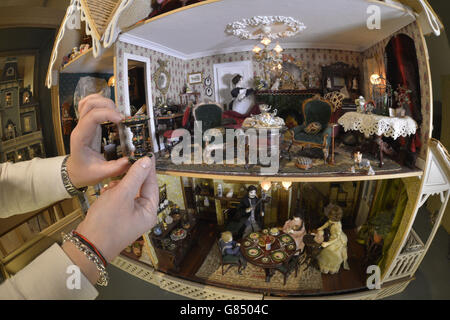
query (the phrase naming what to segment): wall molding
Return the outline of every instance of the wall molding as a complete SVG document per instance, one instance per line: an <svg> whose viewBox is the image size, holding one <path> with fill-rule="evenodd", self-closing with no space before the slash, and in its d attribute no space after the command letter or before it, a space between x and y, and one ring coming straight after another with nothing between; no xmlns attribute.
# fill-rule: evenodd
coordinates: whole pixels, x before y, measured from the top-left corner
<svg viewBox="0 0 450 320"><path fill-rule="evenodd" d="M247 52L252 51L254 44L224 48L205 51L192 54L187 54L167 47L151 41L128 33L124 33L119 36L119 41L130 44L153 50L185 61L218 55L240 52ZM298 42L296 43L283 43L282 46L285 49L315 49L338 50L357 52L362 53L366 49L359 46L347 45L340 45L324 43Z"/></svg>

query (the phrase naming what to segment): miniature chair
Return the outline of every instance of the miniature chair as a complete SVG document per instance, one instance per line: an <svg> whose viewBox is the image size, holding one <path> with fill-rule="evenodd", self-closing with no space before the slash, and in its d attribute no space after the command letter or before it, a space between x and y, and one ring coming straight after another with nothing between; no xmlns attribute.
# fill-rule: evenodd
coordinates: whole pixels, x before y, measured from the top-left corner
<svg viewBox="0 0 450 320"><path fill-rule="evenodd" d="M241 273L241 266L242 268L241 262L239 256L232 255L222 254L222 251L219 240L216 240L217 247L219 252L220 262L222 270L222 276L234 265L238 266L238 273ZM229 266L224 272L224 267L225 265L229 265Z"/></svg>
<svg viewBox="0 0 450 320"><path fill-rule="evenodd" d="M180 137L182 137L185 132L184 130L174 129L176 130L169 130L165 131L163 135L165 144L170 154L172 148L174 147L176 143L180 141ZM182 122L182 129L190 130L190 127L191 111L191 107L187 106L184 112Z"/></svg>
<svg viewBox="0 0 450 320"><path fill-rule="evenodd" d="M274 269L276 270L283 274L284 278L283 286L287 284L286 283L287 278L291 272L295 270L295 277L297 277L299 264L299 259L300 255L299 255L302 251L301 249L297 249L295 253L291 256L292 257L280 266Z"/></svg>
<svg viewBox="0 0 450 320"><path fill-rule="evenodd" d="M325 164L326 164L333 136L332 131L332 127L329 123L331 118L333 107L330 102L319 97L314 97L304 101L303 106L303 113L305 120L303 124L294 128L290 131L291 133L292 144L306 147L321 148L323 152Z"/></svg>

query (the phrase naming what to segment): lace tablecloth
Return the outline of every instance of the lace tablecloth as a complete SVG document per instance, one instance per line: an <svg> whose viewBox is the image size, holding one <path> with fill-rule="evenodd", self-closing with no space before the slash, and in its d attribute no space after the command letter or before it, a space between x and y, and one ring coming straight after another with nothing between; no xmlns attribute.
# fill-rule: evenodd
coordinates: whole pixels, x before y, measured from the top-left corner
<svg viewBox="0 0 450 320"><path fill-rule="evenodd" d="M382 116L374 114L367 114L355 112L346 112L338 121L338 123L343 126L345 131L354 130L361 132L367 137L374 135L389 137L392 137L394 140L401 136L405 137L416 133L417 127L417 123L410 117L406 116L401 118Z"/></svg>

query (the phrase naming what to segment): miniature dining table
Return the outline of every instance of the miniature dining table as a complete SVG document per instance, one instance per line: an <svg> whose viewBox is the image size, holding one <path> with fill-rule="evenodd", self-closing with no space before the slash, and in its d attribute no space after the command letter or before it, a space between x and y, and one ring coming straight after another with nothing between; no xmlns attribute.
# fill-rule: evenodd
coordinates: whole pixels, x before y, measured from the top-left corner
<svg viewBox="0 0 450 320"><path fill-rule="evenodd" d="M289 261L292 255L296 253L296 245L294 240L290 235L283 232L282 230L278 229L278 233L272 233L269 229L265 229L260 232L253 232L241 241L241 253L248 262L264 269L266 277L266 282L270 282L270 278L274 275L274 269L282 266L285 262ZM265 238L270 237L271 246L270 250L266 250L266 245Z"/></svg>
<svg viewBox="0 0 450 320"><path fill-rule="evenodd" d="M416 122L409 116L399 117L391 117L374 114L368 114L360 112L348 112L338 119L338 123L343 126L343 127L346 132L350 130L358 131L364 134L366 138L374 136L376 144L378 145L379 153L379 166L383 167L383 154L385 150L382 137L390 137L395 140L400 136L404 137L415 134L418 126Z"/></svg>

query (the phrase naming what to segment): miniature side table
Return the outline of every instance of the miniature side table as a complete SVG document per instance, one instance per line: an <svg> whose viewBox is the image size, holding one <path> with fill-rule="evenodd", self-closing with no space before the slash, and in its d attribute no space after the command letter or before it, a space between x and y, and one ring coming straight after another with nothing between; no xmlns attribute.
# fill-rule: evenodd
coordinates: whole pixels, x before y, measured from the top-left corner
<svg viewBox="0 0 450 320"><path fill-rule="evenodd" d="M348 112L338 119L338 123L343 126L345 131L352 130L358 131L364 134L367 139L370 136L375 136L375 141L378 145L379 151L379 158L380 162L379 166L382 167L383 163L383 154L384 150L382 136L388 137L392 137L394 140L401 136L405 137L416 133L417 127L417 123L412 118L407 116L403 117L390 117L373 114L368 114L356 112Z"/></svg>

